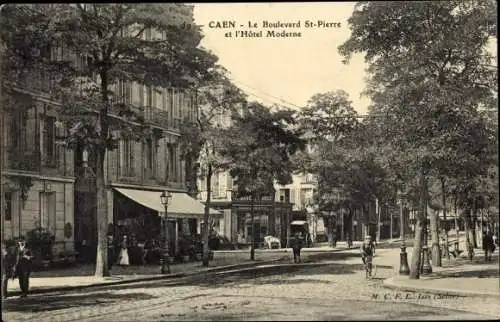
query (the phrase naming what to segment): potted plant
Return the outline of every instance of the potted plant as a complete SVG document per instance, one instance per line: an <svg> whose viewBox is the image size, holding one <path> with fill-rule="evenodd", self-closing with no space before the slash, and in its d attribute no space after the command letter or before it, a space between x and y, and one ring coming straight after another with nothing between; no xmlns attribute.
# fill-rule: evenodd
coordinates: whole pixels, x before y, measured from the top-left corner
<svg viewBox="0 0 500 322"><path fill-rule="evenodd" d="M184 237L180 239L179 244L179 255L183 257L182 258L183 262L189 262L194 249L193 244L189 236L182 236Z"/></svg>
<svg viewBox="0 0 500 322"><path fill-rule="evenodd" d="M197 261L201 261L202 260L203 248L203 244L201 238L202 237L198 234L192 236L193 253L195 258Z"/></svg>
<svg viewBox="0 0 500 322"><path fill-rule="evenodd" d="M28 246L31 250L34 257L34 266L40 266L45 269L49 268L51 261L53 257L53 253L52 249L54 244L55 238L50 232L43 228L35 228L27 233L26 237L26 241Z"/></svg>

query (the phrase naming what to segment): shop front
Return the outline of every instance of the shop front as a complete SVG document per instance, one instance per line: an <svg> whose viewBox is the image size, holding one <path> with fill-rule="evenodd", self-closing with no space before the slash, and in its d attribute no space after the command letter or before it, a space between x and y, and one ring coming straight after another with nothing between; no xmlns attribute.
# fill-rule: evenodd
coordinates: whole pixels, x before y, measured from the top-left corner
<svg viewBox="0 0 500 322"><path fill-rule="evenodd" d="M113 199L113 232L114 240L118 242L123 240L123 236L127 236L132 248L146 249L164 247L165 237L164 221L165 217L165 207L161 202L160 196L163 191L150 191L135 189L114 188ZM180 240L195 238L200 232L200 224L203 220L204 210L204 205L184 192L171 192L172 196L167 207L167 225L169 252L170 256L175 257L179 255L180 249L179 244ZM216 217L222 215L217 211L210 208L210 215Z"/></svg>

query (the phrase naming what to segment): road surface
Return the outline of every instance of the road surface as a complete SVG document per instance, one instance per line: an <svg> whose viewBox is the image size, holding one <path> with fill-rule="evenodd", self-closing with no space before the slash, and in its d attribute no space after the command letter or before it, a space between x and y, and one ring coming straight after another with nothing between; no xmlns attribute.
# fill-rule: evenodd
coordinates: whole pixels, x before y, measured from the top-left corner
<svg viewBox="0 0 500 322"><path fill-rule="evenodd" d="M124 321L219 320L349 320L482 319L490 319L500 316L500 306L495 299L489 299L439 296L427 294L395 292L381 287L382 279L395 274L392 269L378 267L376 278L367 282L359 264L312 264L299 267L290 266L270 267L236 273L211 274L174 280L149 282L118 286L110 286L63 293L32 295L25 299L13 298L6 301L3 308L3 321Z"/></svg>

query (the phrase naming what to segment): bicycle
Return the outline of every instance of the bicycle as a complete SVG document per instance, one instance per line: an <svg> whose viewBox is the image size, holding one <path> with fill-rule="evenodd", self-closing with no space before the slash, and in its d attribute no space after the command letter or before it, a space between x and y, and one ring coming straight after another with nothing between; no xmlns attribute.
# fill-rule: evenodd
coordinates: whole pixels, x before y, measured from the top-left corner
<svg viewBox="0 0 500 322"><path fill-rule="evenodd" d="M367 257L363 257L363 267L365 271L365 278L370 279L374 278L376 276L377 268L376 264L373 263L373 256L370 256L370 258L367 262Z"/></svg>

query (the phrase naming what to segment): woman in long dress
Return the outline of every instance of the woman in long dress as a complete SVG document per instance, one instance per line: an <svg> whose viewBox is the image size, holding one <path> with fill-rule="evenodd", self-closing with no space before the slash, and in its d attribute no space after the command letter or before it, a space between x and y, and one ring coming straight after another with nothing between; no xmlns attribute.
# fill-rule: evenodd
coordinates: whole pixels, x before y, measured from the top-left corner
<svg viewBox="0 0 500 322"><path fill-rule="evenodd" d="M119 265L126 266L130 265L129 264L129 259L127 237L128 236L124 236L121 245L120 258Z"/></svg>

